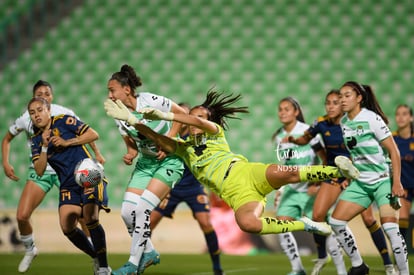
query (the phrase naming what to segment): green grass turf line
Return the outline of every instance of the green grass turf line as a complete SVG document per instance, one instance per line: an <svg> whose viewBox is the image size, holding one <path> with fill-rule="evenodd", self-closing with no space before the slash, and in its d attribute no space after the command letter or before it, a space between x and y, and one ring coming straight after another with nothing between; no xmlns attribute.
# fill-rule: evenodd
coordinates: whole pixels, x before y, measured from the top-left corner
<svg viewBox="0 0 414 275"><path fill-rule="evenodd" d="M290 264L285 255L280 253L251 256L244 256L222 255L222 265L227 275L238 275L287 274L290 270ZM26 274L29 275L42 275L46 274L63 275L88 275L93 274L92 267L92 262L90 258L83 254L45 254L41 253L33 262L32 266ZM149 267L145 272L145 275L208 275L212 274L212 269L209 255L192 254L188 255L184 254L161 254L161 264ZM0 275L11 275L18 274L17 267L23 255L19 253L14 254L0 254ZM380 257L370 256L364 256L363 258L370 267L370 275L385 274ZM116 269L123 265L128 259L128 255L124 254L109 254L108 258L110 266L114 269ZM302 257L302 261L308 274L312 271L313 264L312 260L317 256L314 255L310 256ZM331 275L336 274L336 269L331 261L323 270L322 274ZM414 255L409 255L409 262L411 269L414 267ZM348 269L351 266L346 256L345 261Z"/></svg>

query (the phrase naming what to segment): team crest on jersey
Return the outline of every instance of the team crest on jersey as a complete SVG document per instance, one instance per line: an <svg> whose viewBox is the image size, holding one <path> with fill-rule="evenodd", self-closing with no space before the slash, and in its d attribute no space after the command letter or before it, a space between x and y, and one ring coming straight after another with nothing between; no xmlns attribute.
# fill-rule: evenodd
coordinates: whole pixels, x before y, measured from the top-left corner
<svg viewBox="0 0 414 275"><path fill-rule="evenodd" d="M329 130L325 132L324 135L325 136L329 137L330 135L331 137L331 134Z"/></svg>
<svg viewBox="0 0 414 275"><path fill-rule="evenodd" d="M363 126L359 125L358 125L356 130L356 134L360 136L364 134L364 131Z"/></svg>
<svg viewBox="0 0 414 275"><path fill-rule="evenodd" d="M414 151L414 142L410 142L409 146L409 150L412 151Z"/></svg>

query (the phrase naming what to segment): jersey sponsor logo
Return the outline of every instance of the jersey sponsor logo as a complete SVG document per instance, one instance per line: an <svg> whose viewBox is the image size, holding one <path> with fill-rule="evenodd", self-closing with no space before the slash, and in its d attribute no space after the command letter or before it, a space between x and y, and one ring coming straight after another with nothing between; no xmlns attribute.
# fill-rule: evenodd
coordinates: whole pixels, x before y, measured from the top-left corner
<svg viewBox="0 0 414 275"><path fill-rule="evenodd" d="M200 156L204 153L203 152L207 147L206 145L202 145L200 146L193 146L195 154L198 156Z"/></svg>
<svg viewBox="0 0 414 275"><path fill-rule="evenodd" d="M346 137L345 140L347 147L351 150L357 145L357 141L355 137L351 136L353 137Z"/></svg>

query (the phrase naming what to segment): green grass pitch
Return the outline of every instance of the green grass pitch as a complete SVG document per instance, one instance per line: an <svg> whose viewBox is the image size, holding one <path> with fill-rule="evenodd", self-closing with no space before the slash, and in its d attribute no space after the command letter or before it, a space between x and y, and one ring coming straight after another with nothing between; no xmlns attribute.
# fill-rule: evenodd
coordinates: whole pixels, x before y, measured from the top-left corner
<svg viewBox="0 0 414 275"><path fill-rule="evenodd" d="M282 275L287 274L290 270L290 265L285 255L279 254L267 254L252 256L244 256L222 255L222 264L227 275L265 275L269 274ZM86 255L80 254L40 254L34 261L27 275L49 274L64 275L74 275L93 274L91 261ZM208 254L193 254L189 255L181 254L161 254L161 264L149 267L145 272L145 275L212 275L211 264ZM0 254L0 274L5 275L19 274L17 271L17 266L23 254L18 253L14 254ZM363 258L370 267L370 275L385 274L381 259L377 256L364 256ZM110 254L108 258L110 266L114 269L118 268L124 264L129 256L125 254ZM312 271L314 255L301 258L308 274ZM336 274L336 269L331 261L323 270L322 274ZM414 267L414 256L410 254L409 259L410 267ZM347 267L350 266L349 260L345 257Z"/></svg>

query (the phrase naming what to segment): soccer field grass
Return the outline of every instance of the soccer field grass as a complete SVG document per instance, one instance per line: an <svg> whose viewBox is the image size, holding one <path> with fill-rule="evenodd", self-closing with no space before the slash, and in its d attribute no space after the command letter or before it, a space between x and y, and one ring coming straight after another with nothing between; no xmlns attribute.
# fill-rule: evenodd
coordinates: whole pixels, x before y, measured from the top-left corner
<svg viewBox="0 0 414 275"><path fill-rule="evenodd" d="M240 256L222 255L222 264L227 275L264 275L271 274L280 275L287 274L290 270L290 266L289 262L284 254L264 254L266 255L246 256ZM86 255L80 254L40 254L34 261L30 269L26 274L30 275L51 274L58 275L93 274L91 261ZM192 255L178 254L161 254L161 264L149 267L145 272L145 275L207 275L212 274L211 267L211 263L208 255L190 254ZM17 266L23 254L0 254L0 274L5 275L19 274L17 271ZM363 258L370 267L370 275L385 274L381 259L374 256L364 256ZM109 254L109 264L114 269L118 268L126 262L128 255L122 254ZM315 256L310 256L302 257L302 260L308 274L310 274L313 264L312 260ZM323 270L321 274L332 275L336 274L335 267L331 261ZM410 266L413 267L414 263L414 255L409 257ZM345 257L347 267L350 267L349 260Z"/></svg>

